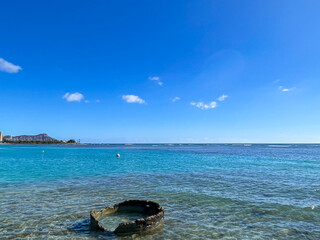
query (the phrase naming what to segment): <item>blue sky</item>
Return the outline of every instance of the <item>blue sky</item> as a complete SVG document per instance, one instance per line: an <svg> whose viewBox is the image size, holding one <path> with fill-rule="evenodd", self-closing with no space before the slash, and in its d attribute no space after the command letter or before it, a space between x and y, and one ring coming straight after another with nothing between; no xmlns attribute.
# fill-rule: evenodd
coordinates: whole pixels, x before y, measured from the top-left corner
<svg viewBox="0 0 320 240"><path fill-rule="evenodd" d="M218 142L320 142L320 80L320 1L204 1L49 1L12 1L1 2L0 15L0 128L4 133L12 135L46 133L58 139L80 138L82 142L144 143L159 142Z"/></svg>

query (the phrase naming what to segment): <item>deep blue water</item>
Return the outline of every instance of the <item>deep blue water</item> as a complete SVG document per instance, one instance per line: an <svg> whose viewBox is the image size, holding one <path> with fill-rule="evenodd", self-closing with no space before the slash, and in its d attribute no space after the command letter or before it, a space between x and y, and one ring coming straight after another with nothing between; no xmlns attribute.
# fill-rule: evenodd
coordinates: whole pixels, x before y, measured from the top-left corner
<svg viewBox="0 0 320 240"><path fill-rule="evenodd" d="M256 145L246 146L240 145L91 145L78 146L0 145L0 238L38 238L83 239L88 238L116 239L115 235L91 232L88 224L89 210L99 210L104 207L128 199L146 199L156 201L165 207L165 224L162 230L150 236L139 237L143 239L320 239L320 145ZM116 153L120 153L120 158L115 157Z"/></svg>

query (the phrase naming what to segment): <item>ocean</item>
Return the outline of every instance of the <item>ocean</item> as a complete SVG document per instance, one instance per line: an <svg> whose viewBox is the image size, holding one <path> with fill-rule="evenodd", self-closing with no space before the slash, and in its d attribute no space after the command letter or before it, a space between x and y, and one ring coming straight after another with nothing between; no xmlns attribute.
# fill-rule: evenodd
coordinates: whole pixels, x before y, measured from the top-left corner
<svg viewBox="0 0 320 240"><path fill-rule="evenodd" d="M155 201L165 208L165 223L161 230L151 235L135 236L134 239L320 239L320 145L242 144L214 144L204 145L172 144L153 145L0 145L0 239L133 239L129 237L118 237L112 234L92 232L89 227L89 210L98 210L128 199L143 199ZM115 221L120 221L114 217L102 221L111 228L116 226ZM118 152L122 157L116 158Z"/></svg>

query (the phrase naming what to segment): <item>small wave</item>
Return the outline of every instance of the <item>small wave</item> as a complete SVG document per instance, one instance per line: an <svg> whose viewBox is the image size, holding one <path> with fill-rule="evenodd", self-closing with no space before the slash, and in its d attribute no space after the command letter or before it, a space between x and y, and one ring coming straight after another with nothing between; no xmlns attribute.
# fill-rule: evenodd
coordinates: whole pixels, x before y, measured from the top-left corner
<svg viewBox="0 0 320 240"><path fill-rule="evenodd" d="M283 147L284 148L291 147L291 145L268 145L268 147Z"/></svg>

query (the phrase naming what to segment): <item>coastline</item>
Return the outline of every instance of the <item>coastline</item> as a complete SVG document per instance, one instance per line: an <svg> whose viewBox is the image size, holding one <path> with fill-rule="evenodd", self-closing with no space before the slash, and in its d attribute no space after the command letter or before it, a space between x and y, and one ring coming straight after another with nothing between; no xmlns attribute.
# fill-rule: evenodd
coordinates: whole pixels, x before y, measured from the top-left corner
<svg viewBox="0 0 320 240"><path fill-rule="evenodd" d="M1 143L0 144L1 145L84 145L84 143L59 143L61 142L57 143L56 142L50 143L35 143L29 142L19 143L15 143L9 142L11 143L3 142Z"/></svg>

